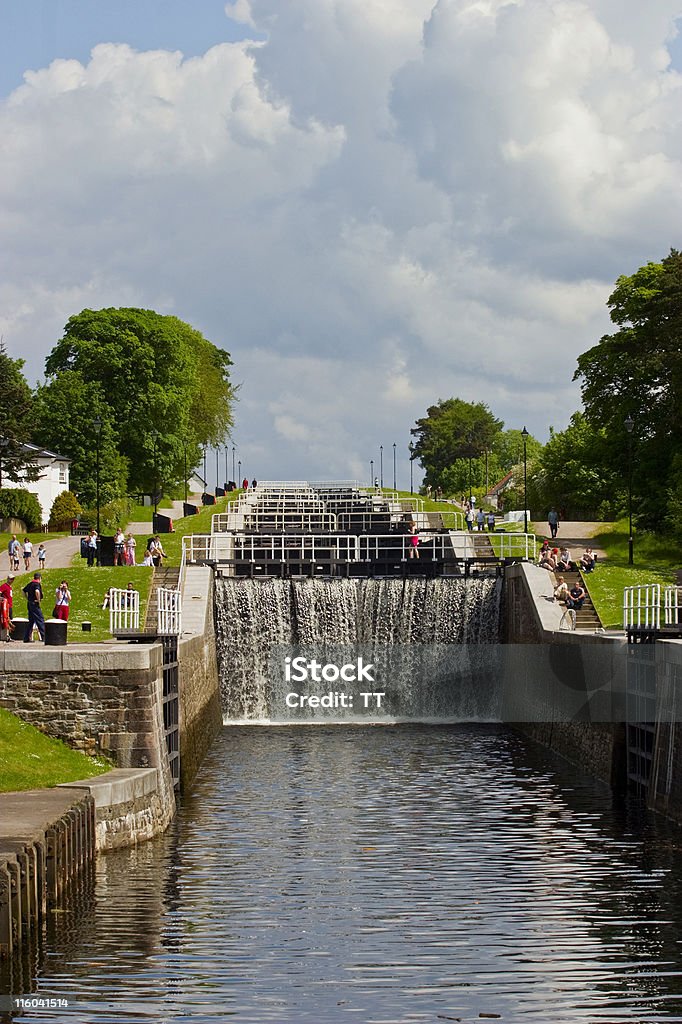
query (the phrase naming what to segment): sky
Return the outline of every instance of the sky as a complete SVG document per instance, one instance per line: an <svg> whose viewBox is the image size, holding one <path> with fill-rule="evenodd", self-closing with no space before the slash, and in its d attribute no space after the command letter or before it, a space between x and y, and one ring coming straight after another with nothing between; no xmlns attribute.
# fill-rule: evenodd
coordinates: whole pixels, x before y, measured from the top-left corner
<svg viewBox="0 0 682 1024"><path fill-rule="evenodd" d="M611 327L606 302L617 278L682 243L682 0L377 0L0 0L0 332L10 356L23 358L30 383L43 379L44 362L69 317L84 308L138 306L181 317L231 353L239 394L232 437L245 474L263 479L368 479L369 463L396 443L398 486L408 487L410 430L430 405L452 396L487 403L508 429L526 427L543 441L581 405L575 359ZM392 457L384 459L386 483L392 476Z"/></svg>

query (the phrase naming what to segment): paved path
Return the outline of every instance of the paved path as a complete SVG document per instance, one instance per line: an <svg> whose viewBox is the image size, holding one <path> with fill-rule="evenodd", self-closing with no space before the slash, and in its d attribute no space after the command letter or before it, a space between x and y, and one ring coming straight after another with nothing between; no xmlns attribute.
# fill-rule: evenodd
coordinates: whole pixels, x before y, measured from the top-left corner
<svg viewBox="0 0 682 1024"><path fill-rule="evenodd" d="M567 545L574 558L579 559L586 546L591 546L600 559L604 559L606 555L604 550L596 547L590 542L595 535L604 531L610 524L599 522L560 521L556 542L557 546ZM534 522L530 527L539 538L551 538L547 522Z"/></svg>

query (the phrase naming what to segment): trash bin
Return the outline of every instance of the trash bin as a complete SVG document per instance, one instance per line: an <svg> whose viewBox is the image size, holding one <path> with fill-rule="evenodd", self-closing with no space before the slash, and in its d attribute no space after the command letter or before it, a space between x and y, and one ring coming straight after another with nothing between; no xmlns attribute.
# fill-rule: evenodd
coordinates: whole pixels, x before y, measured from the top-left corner
<svg viewBox="0 0 682 1024"><path fill-rule="evenodd" d="M100 536L98 546L99 566L114 566L114 536Z"/></svg>
<svg viewBox="0 0 682 1024"><path fill-rule="evenodd" d="M64 646L67 642L67 628L68 624L65 620L49 618L45 622L45 646Z"/></svg>
<svg viewBox="0 0 682 1024"><path fill-rule="evenodd" d="M80 544L80 554L81 558L88 558L88 537L81 537Z"/></svg>
<svg viewBox="0 0 682 1024"><path fill-rule="evenodd" d="M164 514L157 512L153 517L152 528L154 533L163 534L174 532L172 519Z"/></svg>
<svg viewBox="0 0 682 1024"><path fill-rule="evenodd" d="M186 517L190 515L194 515L198 513L198 508L196 505L189 503L183 503L183 516Z"/></svg>

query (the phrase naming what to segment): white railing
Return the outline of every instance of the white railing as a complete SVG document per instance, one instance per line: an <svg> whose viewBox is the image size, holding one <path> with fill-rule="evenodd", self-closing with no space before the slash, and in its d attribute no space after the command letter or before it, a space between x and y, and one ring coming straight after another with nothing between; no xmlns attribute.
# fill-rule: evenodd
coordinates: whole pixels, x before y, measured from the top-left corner
<svg viewBox="0 0 682 1024"><path fill-rule="evenodd" d="M236 534L214 534L210 535L192 535L183 537L183 556L186 563L207 562L274 562L331 560L342 562L357 562L395 559L405 561L409 558L412 547L410 534L355 535L339 534L301 535L287 534L248 536ZM445 533L431 534L420 532L418 550L420 556L435 559L455 559L455 554L450 534Z"/></svg>
<svg viewBox="0 0 682 1024"><path fill-rule="evenodd" d="M673 585L667 585L664 590L664 617L665 625L679 625L682 621L682 587Z"/></svg>
<svg viewBox="0 0 682 1024"><path fill-rule="evenodd" d="M656 629L660 628L661 598L661 584L648 584L635 586L625 587L623 597L623 628L626 630L633 627Z"/></svg>
<svg viewBox="0 0 682 1024"><path fill-rule="evenodd" d="M180 590L162 588L158 588L156 592L157 596L157 630L159 635L180 635L182 615L181 610L182 603Z"/></svg>
<svg viewBox="0 0 682 1024"><path fill-rule="evenodd" d="M125 630L139 630L140 612L139 592L135 590L126 590L114 588L110 588L107 595L109 611L109 630L112 634Z"/></svg>

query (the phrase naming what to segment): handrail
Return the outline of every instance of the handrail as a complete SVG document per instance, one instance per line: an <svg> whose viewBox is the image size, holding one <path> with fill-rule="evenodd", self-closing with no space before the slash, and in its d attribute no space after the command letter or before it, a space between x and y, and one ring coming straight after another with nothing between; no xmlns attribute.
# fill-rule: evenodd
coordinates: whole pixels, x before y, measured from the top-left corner
<svg viewBox="0 0 682 1024"><path fill-rule="evenodd" d="M664 590L664 620L666 626L680 625L682 621L682 586L672 585L667 585Z"/></svg>
<svg viewBox="0 0 682 1024"><path fill-rule="evenodd" d="M179 589L158 588L156 592L157 598L157 630L159 635L180 635L182 626L182 606L181 593Z"/></svg>

